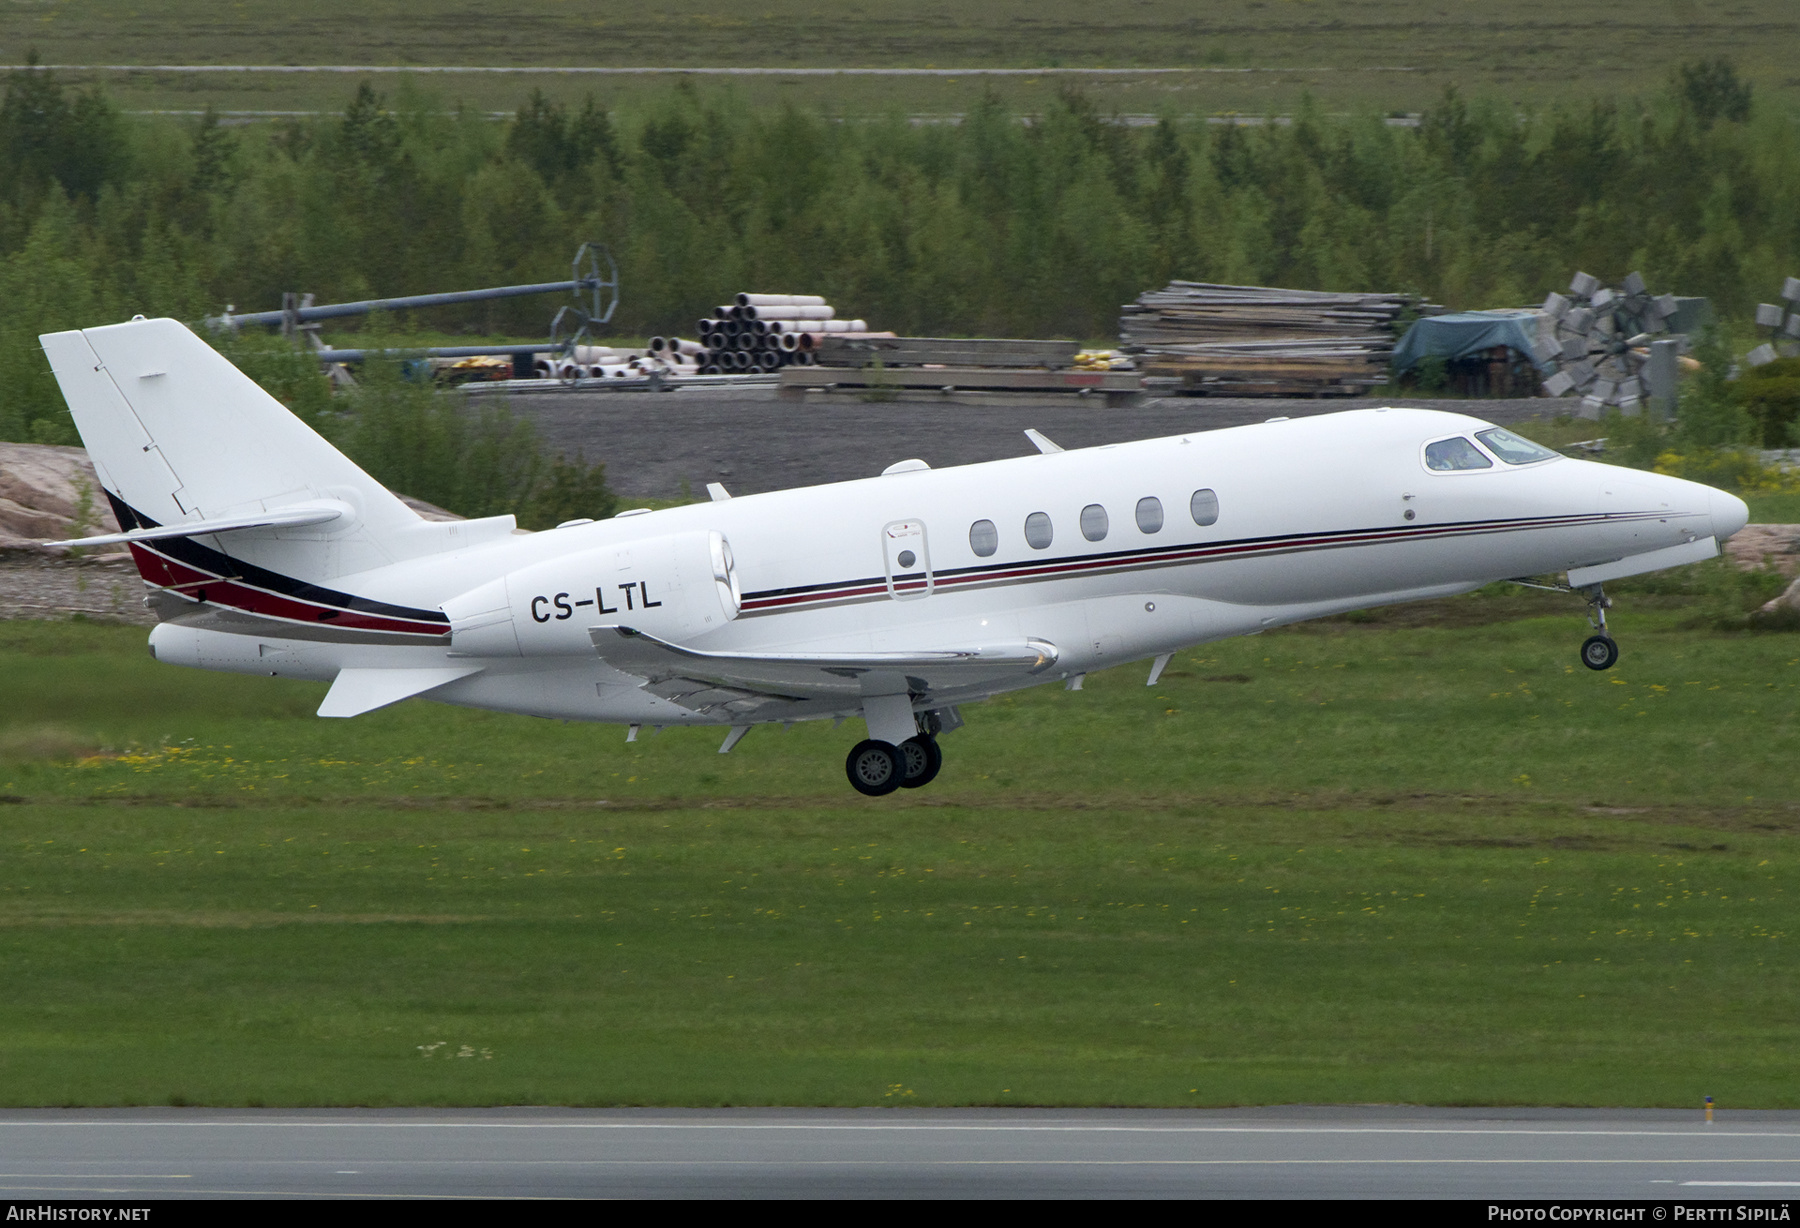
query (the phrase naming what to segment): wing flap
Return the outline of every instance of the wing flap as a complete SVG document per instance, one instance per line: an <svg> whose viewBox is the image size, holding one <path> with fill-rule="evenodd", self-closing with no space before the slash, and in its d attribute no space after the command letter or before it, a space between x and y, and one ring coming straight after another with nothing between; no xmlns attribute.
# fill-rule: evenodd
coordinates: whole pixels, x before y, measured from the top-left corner
<svg viewBox="0 0 1800 1228"><path fill-rule="evenodd" d="M917 695L1038 674L1052 667L1060 655L1055 645L1033 638L1020 643L967 649L842 654L728 653L702 651L670 643L626 626L590 627L589 634L600 657L618 671L644 678L655 689L682 678L751 694L791 700L845 698L908 693Z"/></svg>

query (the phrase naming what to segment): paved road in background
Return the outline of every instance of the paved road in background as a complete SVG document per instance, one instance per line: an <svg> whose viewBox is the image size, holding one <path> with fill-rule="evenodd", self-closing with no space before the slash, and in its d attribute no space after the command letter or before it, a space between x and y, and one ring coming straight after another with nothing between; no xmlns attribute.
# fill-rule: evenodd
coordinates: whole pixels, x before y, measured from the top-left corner
<svg viewBox="0 0 1800 1228"><path fill-rule="evenodd" d="M1800 1112L1726 1112L1709 1128L1696 1111L1285 1107L1221 1111L869 1110L11 1110L0 1112L0 1198L13 1200L244 1197L1124 1197L1762 1200L1789 1198L1800 1185Z"/></svg>
<svg viewBox="0 0 1800 1228"><path fill-rule="evenodd" d="M1024 455L1033 451L1021 431L1033 426L1064 447L1081 447L1247 424L1278 416L1298 417L1376 405L1374 401L1195 398L1158 398L1137 407L1108 409L1069 396L1037 404L977 405L934 402L789 402L776 399L772 390L682 390L664 393L512 393L507 404L532 420L551 448L606 463L609 486L625 496L665 499L679 496L684 478L696 494L710 481L721 481L736 495L873 476L895 461L917 456L937 468ZM1406 401L1407 406L1450 409L1504 424L1546 415L1569 405L1530 400Z"/></svg>

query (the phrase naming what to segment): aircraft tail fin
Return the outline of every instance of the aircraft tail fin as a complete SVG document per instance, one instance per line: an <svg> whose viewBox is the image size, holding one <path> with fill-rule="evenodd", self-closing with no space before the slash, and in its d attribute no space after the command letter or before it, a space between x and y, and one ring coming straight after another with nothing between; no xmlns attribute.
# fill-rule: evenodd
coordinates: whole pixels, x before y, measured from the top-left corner
<svg viewBox="0 0 1800 1228"><path fill-rule="evenodd" d="M137 320L127 323L45 335L40 339L104 486L133 510L164 524L218 517L304 500L339 498L354 503L368 525L415 523L418 516L181 323L171 319Z"/></svg>
<svg viewBox="0 0 1800 1228"><path fill-rule="evenodd" d="M233 552L244 551L301 578L318 579L386 561L382 545L420 527L420 517L181 323L172 319L137 319L127 323L45 335L40 339L95 467L125 530L158 526L197 525L250 520L281 508L328 503L344 506L345 515L302 540L275 527L233 535Z"/></svg>

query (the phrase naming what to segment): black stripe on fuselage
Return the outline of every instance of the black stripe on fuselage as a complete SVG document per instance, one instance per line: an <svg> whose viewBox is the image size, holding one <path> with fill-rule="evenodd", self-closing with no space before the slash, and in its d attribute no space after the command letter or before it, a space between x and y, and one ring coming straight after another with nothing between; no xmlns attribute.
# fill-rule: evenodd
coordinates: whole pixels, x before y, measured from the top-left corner
<svg viewBox="0 0 1800 1228"><path fill-rule="evenodd" d="M228 579L239 579L250 585L313 604L373 615L443 624L447 627L449 619L441 610L423 610L376 601L302 581L232 557L202 545L190 537L160 539L146 544L156 551L191 567L213 573ZM163 527L107 491L107 496L122 530Z"/></svg>

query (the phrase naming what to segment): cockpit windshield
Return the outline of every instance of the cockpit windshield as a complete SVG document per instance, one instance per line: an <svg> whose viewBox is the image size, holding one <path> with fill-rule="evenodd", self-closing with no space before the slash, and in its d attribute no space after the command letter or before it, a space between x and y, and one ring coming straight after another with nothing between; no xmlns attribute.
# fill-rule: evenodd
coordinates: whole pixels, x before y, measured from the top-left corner
<svg viewBox="0 0 1800 1228"><path fill-rule="evenodd" d="M1460 436L1431 442L1425 449L1425 463L1430 470L1443 472L1492 468L1492 462L1468 439Z"/></svg>
<svg viewBox="0 0 1800 1228"><path fill-rule="evenodd" d="M1494 428L1478 433L1476 437L1503 461L1511 465L1526 465L1557 458L1559 454L1521 437L1503 428Z"/></svg>

